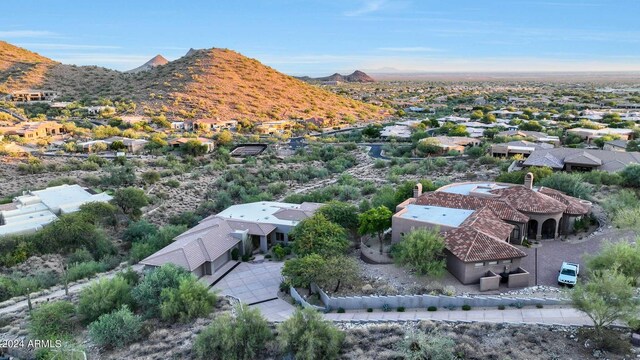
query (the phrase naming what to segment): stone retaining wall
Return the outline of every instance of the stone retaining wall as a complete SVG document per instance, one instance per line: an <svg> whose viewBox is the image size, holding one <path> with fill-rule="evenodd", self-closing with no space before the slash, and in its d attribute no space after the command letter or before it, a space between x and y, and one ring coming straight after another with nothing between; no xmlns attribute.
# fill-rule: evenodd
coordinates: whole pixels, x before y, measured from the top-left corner
<svg viewBox="0 0 640 360"><path fill-rule="evenodd" d="M330 297L315 284L311 286L313 291L319 293L321 300L328 309L335 309L342 308L346 310L365 309L379 309L386 305L394 309L399 307L412 308L427 308L432 305L439 308L448 307L454 307L459 308L464 305L468 305L472 307L484 307L511 306L515 305L530 306L540 304L545 306L556 305L569 304L569 300L564 300L552 298L533 298L498 296L457 296L435 295L405 295L383 296L360 296L338 297Z"/></svg>

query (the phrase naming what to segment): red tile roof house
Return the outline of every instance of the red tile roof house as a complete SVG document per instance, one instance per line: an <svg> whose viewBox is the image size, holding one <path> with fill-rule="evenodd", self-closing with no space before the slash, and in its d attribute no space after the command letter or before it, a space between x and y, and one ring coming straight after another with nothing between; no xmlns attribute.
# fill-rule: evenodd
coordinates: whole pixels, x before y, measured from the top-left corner
<svg viewBox="0 0 640 360"><path fill-rule="evenodd" d="M417 184L412 198L406 200L398 206L392 220L392 241L396 243L402 241L402 237L416 228L429 228L438 227L445 238L448 270L464 284L478 283L483 276L489 271L496 273L508 272L519 268L521 258L527 254L511 244L521 244L524 239L556 239L561 234L567 234L572 230L574 221L591 212L591 203L567 195L557 190L541 187L533 187L533 176L530 172L525 178L525 185L484 182L455 183L442 187L434 192L422 193L422 186Z"/></svg>
<svg viewBox="0 0 640 360"><path fill-rule="evenodd" d="M238 249L239 255L250 254L256 251L267 252L269 247L277 243L289 243L288 233L301 221L312 216L322 204L305 202L301 204L295 204L275 202L256 202L232 206L217 214L208 217L199 222L196 226L177 236L171 244L139 262L147 268L159 267L167 263L172 263L188 270L199 278L206 277L206 281L210 284L214 282L232 268L237 262L232 260L231 253L234 249Z"/></svg>

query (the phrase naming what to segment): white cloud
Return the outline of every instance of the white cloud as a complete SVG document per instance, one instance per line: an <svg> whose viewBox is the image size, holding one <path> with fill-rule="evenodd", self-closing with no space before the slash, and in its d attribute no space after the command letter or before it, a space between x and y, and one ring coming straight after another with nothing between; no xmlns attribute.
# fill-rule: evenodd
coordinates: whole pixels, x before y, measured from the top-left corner
<svg viewBox="0 0 640 360"><path fill-rule="evenodd" d="M385 0L365 0L362 5L362 6L357 9L349 11L343 13L344 16L352 17L359 16L375 12L383 8L387 1Z"/></svg>
<svg viewBox="0 0 640 360"><path fill-rule="evenodd" d="M50 31L30 30L12 30L8 31L0 31L0 38L46 38L55 37L58 35Z"/></svg>

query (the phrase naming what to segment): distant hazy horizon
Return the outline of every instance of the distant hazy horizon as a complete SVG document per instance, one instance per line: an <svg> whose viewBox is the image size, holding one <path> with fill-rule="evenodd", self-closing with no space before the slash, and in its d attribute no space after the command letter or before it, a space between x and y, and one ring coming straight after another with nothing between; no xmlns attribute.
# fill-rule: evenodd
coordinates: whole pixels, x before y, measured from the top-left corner
<svg viewBox="0 0 640 360"><path fill-rule="evenodd" d="M312 0L308 1L278 0L266 2L257 0L176 2L171 0L137 1L114 0L89 2L70 0L57 2L11 2L4 4L0 19L0 39L36 52L64 63L82 65L97 65L119 70L129 70L160 54L173 61L192 48L222 47L232 49L285 73L293 75L325 76L337 72L344 73L359 69L369 73L510 72L640 71L640 26L636 18L640 11L640 1L570 0L499 0L481 3L469 0L437 1L397 0Z"/></svg>

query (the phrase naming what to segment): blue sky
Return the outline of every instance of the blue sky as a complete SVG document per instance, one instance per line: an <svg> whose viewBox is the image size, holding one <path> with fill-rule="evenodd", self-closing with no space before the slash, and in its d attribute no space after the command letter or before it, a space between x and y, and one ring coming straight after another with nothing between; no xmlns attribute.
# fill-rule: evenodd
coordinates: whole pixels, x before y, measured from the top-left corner
<svg viewBox="0 0 640 360"><path fill-rule="evenodd" d="M97 65L123 70L138 66L157 54L162 54L170 60L180 57L190 48L224 47L232 49L289 74L327 75L337 71L348 72L359 69L373 73L388 72L476 72L501 71L640 71L640 0L630 0L312 0L308 1L286 0L181 0L98 0L90 1L68 0L23 0L3 2L0 13L0 39L29 49L62 62L81 65Z"/></svg>

